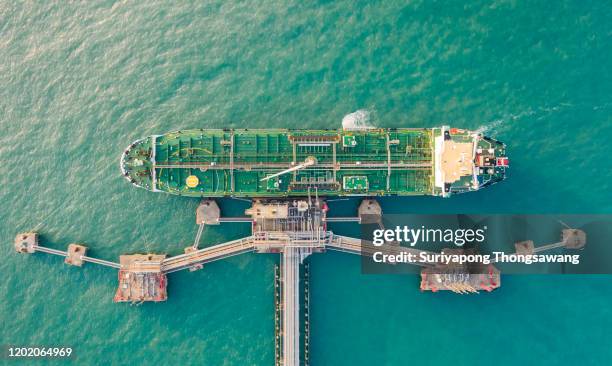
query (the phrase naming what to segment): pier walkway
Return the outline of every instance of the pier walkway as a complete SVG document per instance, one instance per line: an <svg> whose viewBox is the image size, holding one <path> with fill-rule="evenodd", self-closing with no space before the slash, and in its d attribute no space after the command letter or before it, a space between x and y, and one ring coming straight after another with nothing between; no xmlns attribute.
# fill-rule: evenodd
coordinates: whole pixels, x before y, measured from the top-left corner
<svg viewBox="0 0 612 366"><path fill-rule="evenodd" d="M82 261L87 262L93 263L113 268L120 269L121 267L119 263L109 261L91 257L85 256L84 255L79 257ZM63 251L37 245L33 249L38 252L42 252L46 253L65 257L69 257L69 253L67 251Z"/></svg>
<svg viewBox="0 0 612 366"><path fill-rule="evenodd" d="M283 315L281 320L283 341L282 346L282 365L300 365L300 280L299 268L304 258L310 253L308 249L297 247L289 247L284 250L281 257L281 272L282 280L281 284L282 312Z"/></svg>
<svg viewBox="0 0 612 366"><path fill-rule="evenodd" d="M378 247L367 241L357 238L348 237L346 236L334 235L327 245L326 248L337 251L364 256L364 255L371 256L376 252L380 252L387 255L394 255L398 256L402 254L412 254L418 258L422 253L434 255L434 252L426 251L398 245L387 245ZM432 266L437 263L414 262L413 265L426 266Z"/></svg>
<svg viewBox="0 0 612 366"><path fill-rule="evenodd" d="M165 273L170 273L189 268L199 264L203 264L255 250L255 241L253 235L240 239L204 248L188 253L171 257L162 261L161 267L161 271Z"/></svg>
<svg viewBox="0 0 612 366"><path fill-rule="evenodd" d="M39 244L38 234L33 232L28 232L17 235L14 245L17 252L31 254L37 252L41 252L58 256L65 257L65 263L70 265L81 266L84 261L118 269L122 268L120 264L115 262L94 258L86 256L87 249L84 245L74 243L69 245L67 251L63 251L56 249L45 247Z"/></svg>

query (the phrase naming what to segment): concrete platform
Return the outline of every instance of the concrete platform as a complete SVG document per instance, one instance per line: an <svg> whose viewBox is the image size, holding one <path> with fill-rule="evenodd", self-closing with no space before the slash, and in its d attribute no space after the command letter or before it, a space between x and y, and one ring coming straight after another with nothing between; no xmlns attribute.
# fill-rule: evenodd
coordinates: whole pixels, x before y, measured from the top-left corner
<svg viewBox="0 0 612 366"><path fill-rule="evenodd" d="M562 240L565 244L565 248L570 249L582 249L586 244L586 234L584 231L576 229L564 229L562 232Z"/></svg>
<svg viewBox="0 0 612 366"><path fill-rule="evenodd" d="M34 232L28 232L19 234L15 237L14 246L16 251L20 253L24 253L31 254L35 252L35 248L38 244L38 234Z"/></svg>
<svg viewBox="0 0 612 366"><path fill-rule="evenodd" d="M203 223L207 225L219 225L220 223L219 219L221 215L219 206L214 200L210 199L204 199L196 209L196 224L199 225Z"/></svg>
<svg viewBox="0 0 612 366"><path fill-rule="evenodd" d="M380 223L382 215L382 209L380 205L377 200L371 199L364 199L360 204L358 210L358 215L360 219L362 224L367 224Z"/></svg>
<svg viewBox="0 0 612 366"><path fill-rule="evenodd" d="M135 254L133 255L124 255L120 256L120 260L121 268L118 275L119 285L114 298L114 302L140 302L151 301L158 302L167 300L167 278L165 274L161 272L161 263L166 257L166 255L147 254Z"/></svg>
<svg viewBox="0 0 612 366"><path fill-rule="evenodd" d="M88 248L85 245L73 243L68 245L67 255L64 261L67 264L76 266L81 267L83 263L82 257L85 256Z"/></svg>
<svg viewBox="0 0 612 366"><path fill-rule="evenodd" d="M288 217L289 213L289 202L275 203L267 203L260 201L254 201L251 207L245 210L245 214L249 216L254 220L265 219L284 219ZM299 203L304 203L306 208L299 208L303 206L298 206L298 210L302 212L308 209L309 207L306 201L299 201Z"/></svg>
<svg viewBox="0 0 612 366"><path fill-rule="evenodd" d="M516 254L523 255L529 255L534 254L534 247L535 249L534 242L531 240L525 240L527 241L523 241L515 243L515 248Z"/></svg>
<svg viewBox="0 0 612 366"><path fill-rule="evenodd" d="M447 264L439 263L434 266L424 268L421 272L421 283L420 287L421 291L429 291L436 292L446 290L461 294L477 293L482 290L488 292L490 292L500 287L501 283L501 277L500 272L494 265L478 263L467 264L451 263ZM471 249L446 248L442 250L445 254L476 254L475 250Z"/></svg>

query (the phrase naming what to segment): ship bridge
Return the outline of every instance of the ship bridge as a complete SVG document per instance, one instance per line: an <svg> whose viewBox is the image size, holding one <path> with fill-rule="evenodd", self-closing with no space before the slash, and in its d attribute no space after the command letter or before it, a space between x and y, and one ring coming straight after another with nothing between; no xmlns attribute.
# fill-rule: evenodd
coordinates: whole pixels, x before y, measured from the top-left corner
<svg viewBox="0 0 612 366"><path fill-rule="evenodd" d="M441 128L441 133L434 138L434 168L435 186L441 191L444 198L452 194L476 190L505 179L505 174L509 164L509 160L505 155L505 145L501 142L484 136L479 133L445 126Z"/></svg>

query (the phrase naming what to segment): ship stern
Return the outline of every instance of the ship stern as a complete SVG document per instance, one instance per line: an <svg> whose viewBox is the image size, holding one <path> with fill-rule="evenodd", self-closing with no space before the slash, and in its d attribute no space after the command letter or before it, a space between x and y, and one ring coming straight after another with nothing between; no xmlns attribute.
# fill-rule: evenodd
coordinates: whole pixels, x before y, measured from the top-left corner
<svg viewBox="0 0 612 366"><path fill-rule="evenodd" d="M447 197L454 194L478 190L495 183L502 181L506 178L506 171L509 166L509 160L506 154L506 147L503 142L493 139L478 132L444 126L438 132L434 142L434 158L435 186L440 196Z"/></svg>

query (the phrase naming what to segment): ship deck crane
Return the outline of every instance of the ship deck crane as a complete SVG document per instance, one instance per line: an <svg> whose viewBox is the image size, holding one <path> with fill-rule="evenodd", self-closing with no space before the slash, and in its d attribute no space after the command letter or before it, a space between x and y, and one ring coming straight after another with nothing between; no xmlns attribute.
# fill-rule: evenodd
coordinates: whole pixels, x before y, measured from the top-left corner
<svg viewBox="0 0 612 366"><path fill-rule="evenodd" d="M303 169L314 165L317 163L317 159L313 156L310 156L306 158L304 162L300 164L282 171L267 176L261 179L260 181L266 181L268 180L284 174Z"/></svg>

